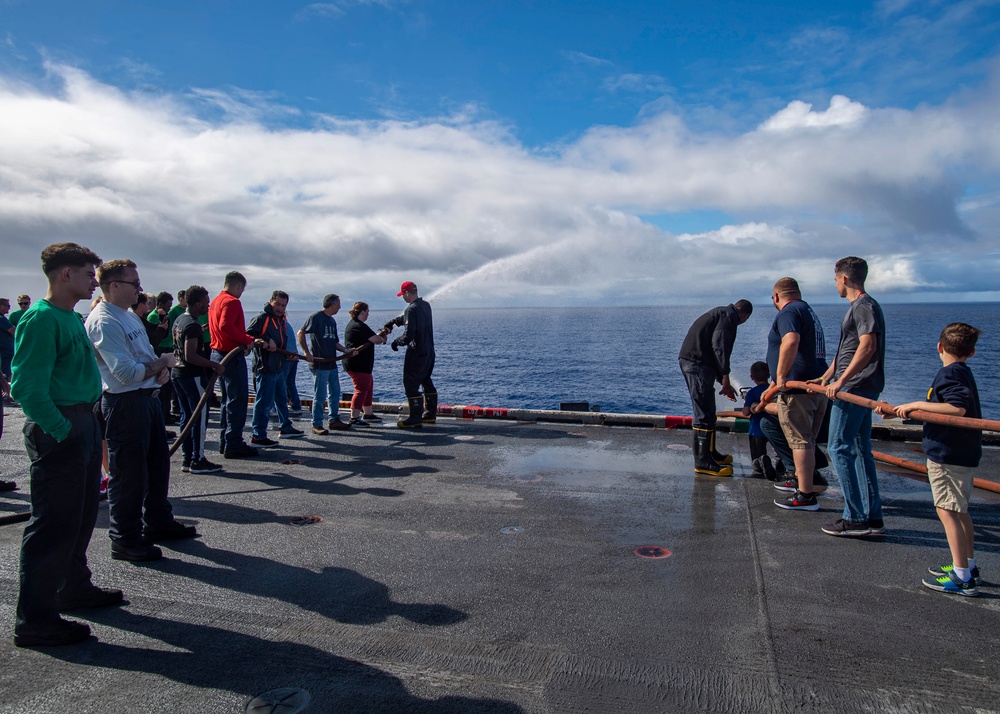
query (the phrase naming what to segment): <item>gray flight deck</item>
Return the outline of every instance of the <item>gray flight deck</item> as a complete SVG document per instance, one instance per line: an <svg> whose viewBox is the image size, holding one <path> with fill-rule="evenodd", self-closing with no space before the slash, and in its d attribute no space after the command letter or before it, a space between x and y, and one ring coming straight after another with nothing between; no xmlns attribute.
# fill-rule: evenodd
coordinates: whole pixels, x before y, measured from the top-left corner
<svg viewBox="0 0 1000 714"><path fill-rule="evenodd" d="M110 560L105 504L89 552L95 583L125 591L124 606L72 614L90 623L96 637L78 646L20 650L11 644L21 524L0 526L0 711L29 713L244 712L256 694L293 687L308 693L306 712L1000 712L1000 583L1000 496L977 490L972 509L985 584L978 599L938 594L919 585L927 567L951 560L925 484L881 470L888 534L878 539L833 538L819 528L839 516L842 503L835 485L821 500L821 512L792 512L776 509L771 482L741 478L749 469L745 435L720 434L720 446L735 453L737 479L692 476L689 431L443 418L418 432L401 431L393 425L286 442L255 460L225 462L225 473L184 475L176 455L171 492L176 517L197 525L202 537L166 546L164 560L141 566ZM17 480L22 490L0 496L0 513L27 507L27 463L20 440L21 412L12 410L0 448L0 478ZM918 461L917 443L882 442L875 448ZM989 446L980 476L998 481L1000 452ZM642 558L633 552L639 546L661 546L670 557ZM320 516L321 523L292 525L301 516Z"/></svg>

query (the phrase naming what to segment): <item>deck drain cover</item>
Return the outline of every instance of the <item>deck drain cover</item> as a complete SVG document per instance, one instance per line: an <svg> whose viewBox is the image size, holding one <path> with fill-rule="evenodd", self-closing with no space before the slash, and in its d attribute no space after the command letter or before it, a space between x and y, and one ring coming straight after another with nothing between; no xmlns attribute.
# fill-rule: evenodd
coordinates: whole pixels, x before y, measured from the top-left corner
<svg viewBox="0 0 1000 714"><path fill-rule="evenodd" d="M473 440L475 437L472 435L458 435L454 436L455 441L456 440L465 441Z"/></svg>
<svg viewBox="0 0 1000 714"><path fill-rule="evenodd" d="M538 482L543 480L543 476L535 474L537 475L526 475L514 477L516 481L523 482Z"/></svg>
<svg viewBox="0 0 1000 714"><path fill-rule="evenodd" d="M679 450L689 450L690 448L689 446L682 444L671 444L667 446L668 449Z"/></svg>
<svg viewBox="0 0 1000 714"><path fill-rule="evenodd" d="M279 688L260 694L247 704L246 709L247 714L295 714L304 710L310 702L310 696L305 690L297 688Z"/></svg>
<svg viewBox="0 0 1000 714"><path fill-rule="evenodd" d="M299 464L303 463L301 459L288 459L281 462L284 465L290 465Z"/></svg>
<svg viewBox="0 0 1000 714"><path fill-rule="evenodd" d="M505 526L500 529L500 533L505 534L515 534L520 533L524 531L524 527L515 525L508 525L510 526Z"/></svg>
<svg viewBox="0 0 1000 714"><path fill-rule="evenodd" d="M322 522L322 517L313 515L315 516L302 516L294 518L290 523L293 525L299 526L315 524L321 522Z"/></svg>
<svg viewBox="0 0 1000 714"><path fill-rule="evenodd" d="M656 559L669 557L672 554L670 550L664 547L655 545L645 545L637 547L633 551L634 554L641 557L646 558Z"/></svg>

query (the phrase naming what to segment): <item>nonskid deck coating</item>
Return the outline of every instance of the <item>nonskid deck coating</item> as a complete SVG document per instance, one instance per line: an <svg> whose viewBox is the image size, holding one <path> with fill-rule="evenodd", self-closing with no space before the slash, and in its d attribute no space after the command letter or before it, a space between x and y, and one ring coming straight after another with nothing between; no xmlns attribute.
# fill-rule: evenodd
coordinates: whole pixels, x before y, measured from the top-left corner
<svg viewBox="0 0 1000 714"><path fill-rule="evenodd" d="M818 529L838 517L843 502L832 487L819 513L783 512L770 503L779 493L764 481L693 477L687 431L443 420L416 433L387 426L289 442L253 461L226 461L224 474L184 475L175 456L171 499L178 518L198 525L202 538L170 546L161 562L140 566L109 560L105 506L89 552L96 583L125 590L127 606L73 615L91 622L97 638L79 646L39 650L15 649L10 639L21 526L0 527L0 658L0 712L242 712L255 694L279 687L301 687L312 696L308 712L678 712L697 711L980 712L1000 709L1000 670L996 641L1000 588L987 585L978 599L940 595L919 586L927 566L948 561L946 545L925 484L881 471L888 535L878 540L835 539ZM972 508L985 579L1000 571L1000 497L977 491ZM14 411L0 448L0 478L18 480L23 490L0 500L0 509L24 508L27 464L19 438L19 412ZM737 477L749 471L745 436L720 435L720 447L735 450ZM648 560L632 554L639 545L661 545L673 555ZM998 451L989 448L979 476L997 478ZM879 445L879 449L919 461L911 443ZM290 525L302 515L322 516L315 525Z"/></svg>

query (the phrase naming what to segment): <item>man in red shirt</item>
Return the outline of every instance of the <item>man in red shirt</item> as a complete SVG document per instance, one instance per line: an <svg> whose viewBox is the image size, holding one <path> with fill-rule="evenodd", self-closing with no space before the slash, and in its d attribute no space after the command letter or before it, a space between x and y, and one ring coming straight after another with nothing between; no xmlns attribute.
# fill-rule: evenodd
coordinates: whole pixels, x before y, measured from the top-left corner
<svg viewBox="0 0 1000 714"><path fill-rule="evenodd" d="M240 299L247 285L246 279L240 272L232 271L226 275L223 289L211 302L208 313L208 319L213 361L219 362L233 349L242 347L245 355L254 345L274 350L276 345L252 337L246 333L245 318ZM255 457L259 453L257 449L247 444L243 438L243 429L246 423L248 399L248 377L246 361L241 355L226 362L225 371L220 380L222 387L222 406L220 418L220 452L226 459Z"/></svg>

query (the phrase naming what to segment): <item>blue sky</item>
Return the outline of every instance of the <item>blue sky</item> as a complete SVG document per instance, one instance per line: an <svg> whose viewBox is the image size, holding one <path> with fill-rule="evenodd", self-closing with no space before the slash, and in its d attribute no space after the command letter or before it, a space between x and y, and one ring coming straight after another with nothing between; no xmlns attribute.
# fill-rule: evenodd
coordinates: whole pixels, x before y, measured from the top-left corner
<svg viewBox="0 0 1000 714"><path fill-rule="evenodd" d="M831 264L842 255L861 254L872 264L871 289L890 300L1000 299L995 286L1000 254L1000 141L995 128L1000 99L1000 3L984 0L799 3L785 2L414 2L355 0L327 3L263 2L60 2L0 0L0 167L0 294L43 293L36 255L48 241L79 240L107 258L132 256L149 287L173 290L198 281L212 288L234 266L249 274L252 300L280 287L306 303L331 290L378 305L392 304L397 283L412 278L446 306L705 303L764 296L776 277L794 274L816 301L834 300Z"/></svg>

